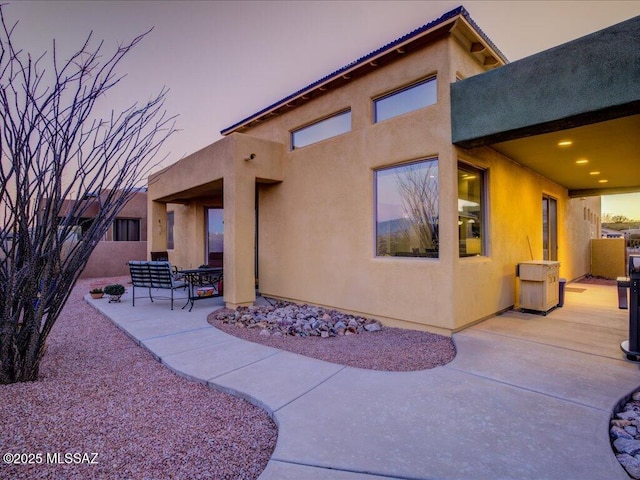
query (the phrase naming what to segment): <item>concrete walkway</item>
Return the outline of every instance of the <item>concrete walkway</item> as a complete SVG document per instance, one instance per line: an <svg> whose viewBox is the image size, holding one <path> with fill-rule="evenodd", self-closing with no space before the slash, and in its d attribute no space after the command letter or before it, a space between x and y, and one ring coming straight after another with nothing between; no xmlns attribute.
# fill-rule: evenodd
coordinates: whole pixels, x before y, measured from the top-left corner
<svg viewBox="0 0 640 480"><path fill-rule="evenodd" d="M219 298L196 302L192 312L178 308L171 312L167 301L137 300L134 308L127 293L120 303L86 299L165 365L181 375L244 398L266 409L278 424L278 442L261 480L337 479L342 480L407 479L597 479L608 480L629 478L614 456L609 443L608 429L611 412L619 400L640 386L640 369L617 352L619 342L625 338L625 313L609 306L593 307L601 321L582 323L574 320L584 313L584 290L579 293L568 292L565 307L543 316L511 312L454 335L458 353L454 361L442 368L408 373L369 371L316 360L237 339L212 327L206 322L206 315L223 304ZM598 339L593 330L606 330L613 338ZM611 344L605 352L590 350L605 341ZM595 296L603 295L605 305L609 294L595 288ZM580 334L595 340L580 344ZM611 289L611 305L615 307L615 290Z"/></svg>

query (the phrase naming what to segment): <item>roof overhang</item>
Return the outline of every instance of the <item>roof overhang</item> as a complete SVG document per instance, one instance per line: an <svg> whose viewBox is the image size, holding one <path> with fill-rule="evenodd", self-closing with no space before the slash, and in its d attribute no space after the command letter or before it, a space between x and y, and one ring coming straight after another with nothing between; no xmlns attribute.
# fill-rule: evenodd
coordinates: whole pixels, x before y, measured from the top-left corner
<svg viewBox="0 0 640 480"><path fill-rule="evenodd" d="M503 65L508 62L505 57L475 23L463 7L458 8L394 41L330 74L285 98L221 131L222 136L235 132L242 132L260 123L298 107L314 99L368 74L373 71L396 61L434 41L450 34L456 38L482 66L488 69Z"/></svg>
<svg viewBox="0 0 640 480"><path fill-rule="evenodd" d="M579 196L635 192L640 191L640 137L640 55L640 16L590 35L474 77L452 84L452 143L464 148L488 146L568 189L571 196ZM557 144L563 140L572 140L572 145L563 147Z"/></svg>

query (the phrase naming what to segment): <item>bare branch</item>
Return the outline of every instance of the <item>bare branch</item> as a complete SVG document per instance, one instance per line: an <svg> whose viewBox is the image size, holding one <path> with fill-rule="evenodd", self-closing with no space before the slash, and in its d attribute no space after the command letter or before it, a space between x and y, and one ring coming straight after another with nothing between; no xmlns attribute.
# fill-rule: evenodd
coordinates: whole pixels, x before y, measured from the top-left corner
<svg viewBox="0 0 640 480"><path fill-rule="evenodd" d="M165 89L145 103L135 104L121 112L111 112L108 118L93 118L97 108L124 77L116 73L121 61L149 32L119 46L113 54L104 56L104 43L92 48L92 34L88 35L81 47L67 60L60 60L54 40L51 56L44 54L35 58L14 47L13 34L16 24L9 26L4 15L4 6L0 6L0 179L0 383L36 379L48 335L97 242L103 237L118 213L158 163L157 155L166 139L174 133L174 116L168 116L164 110ZM99 193L98 214L82 234L78 236L78 226L90 205L86 198ZM42 66L48 59L53 67L48 71Z"/></svg>

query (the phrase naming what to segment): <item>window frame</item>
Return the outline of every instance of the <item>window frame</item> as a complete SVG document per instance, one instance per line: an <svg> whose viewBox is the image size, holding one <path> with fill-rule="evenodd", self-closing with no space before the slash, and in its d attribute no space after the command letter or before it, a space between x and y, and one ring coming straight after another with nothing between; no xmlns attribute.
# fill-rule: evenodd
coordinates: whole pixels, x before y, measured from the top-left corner
<svg viewBox="0 0 640 480"><path fill-rule="evenodd" d="M309 146L334 137L348 133L352 131L352 111L350 107L339 111L307 124L290 131L290 146L292 151ZM315 128L321 128L322 124L327 125L329 122L347 114L348 114L348 129L343 131L337 131L337 133L332 133L307 143L300 145L296 145L296 134Z"/></svg>
<svg viewBox="0 0 640 480"><path fill-rule="evenodd" d="M430 76L391 91L379 96L372 98L373 110L373 122L374 124L383 122L411 112L437 104L438 98L437 91L438 83L436 74ZM398 96L420 86L434 82L435 94L435 99L433 103L429 103L407 110L395 114L381 119L379 118L378 107L379 102Z"/></svg>
<svg viewBox="0 0 640 480"><path fill-rule="evenodd" d="M458 246L458 258L484 257L488 256L488 187L488 169L482 168L464 161L458 159L457 166L457 172L461 171L478 175L480 179L479 194L480 198L479 205L480 243L480 251L476 253L471 253L461 254L461 248L463 240L461 233L461 221L460 210L457 211L458 215ZM461 201L459 185L457 191L457 200ZM470 237L464 237L465 242Z"/></svg>
<svg viewBox="0 0 640 480"><path fill-rule="evenodd" d="M440 198L440 180L439 176L440 166L440 160L438 156L430 156L406 162L380 167L373 170L374 196L374 258L392 258L396 260L417 259L438 260L440 256L439 239L439 221L441 205ZM435 248L431 244L431 248L421 245L416 248L411 240L404 239L411 251L391 250L387 253L379 253L380 234L379 225L382 223L395 221L392 219L386 220L382 222L379 221L379 204L380 194L379 173L410 167L418 164L432 164L426 168L435 168L435 174L428 177L435 178L435 214L432 219L431 226L429 233L435 244ZM412 228L420 228L415 226L421 222L412 222ZM401 205L405 210L404 218L409 218L406 213L406 205ZM391 243L391 237L386 241ZM407 235L407 233L403 233L400 235ZM408 231L410 236L412 231Z"/></svg>
<svg viewBox="0 0 640 480"><path fill-rule="evenodd" d="M166 212L166 220L167 224L166 237L167 250L173 250L175 247L174 229L175 223L175 213L172 209Z"/></svg>
<svg viewBox="0 0 640 480"><path fill-rule="evenodd" d="M141 241L141 223L142 223L140 218L115 218L113 226L113 241ZM131 233L136 232L134 236L138 239L130 239ZM123 222L126 226L123 233L122 226ZM120 238L124 232L125 239ZM135 225L132 230L131 226Z"/></svg>

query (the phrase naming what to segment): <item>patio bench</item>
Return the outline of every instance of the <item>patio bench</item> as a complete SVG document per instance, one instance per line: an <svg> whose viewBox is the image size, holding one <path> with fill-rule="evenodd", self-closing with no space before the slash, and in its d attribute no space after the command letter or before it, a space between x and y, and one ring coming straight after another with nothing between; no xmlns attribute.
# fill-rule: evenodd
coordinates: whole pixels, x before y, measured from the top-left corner
<svg viewBox="0 0 640 480"><path fill-rule="evenodd" d="M133 306L135 306L135 288L147 288L149 292L149 297L153 303L153 299L151 289L166 289L170 291L171 307L173 311L174 295L174 290L187 287L187 283L175 279L174 275L174 271L171 265L168 261L128 261L133 288L132 297L133 295Z"/></svg>

